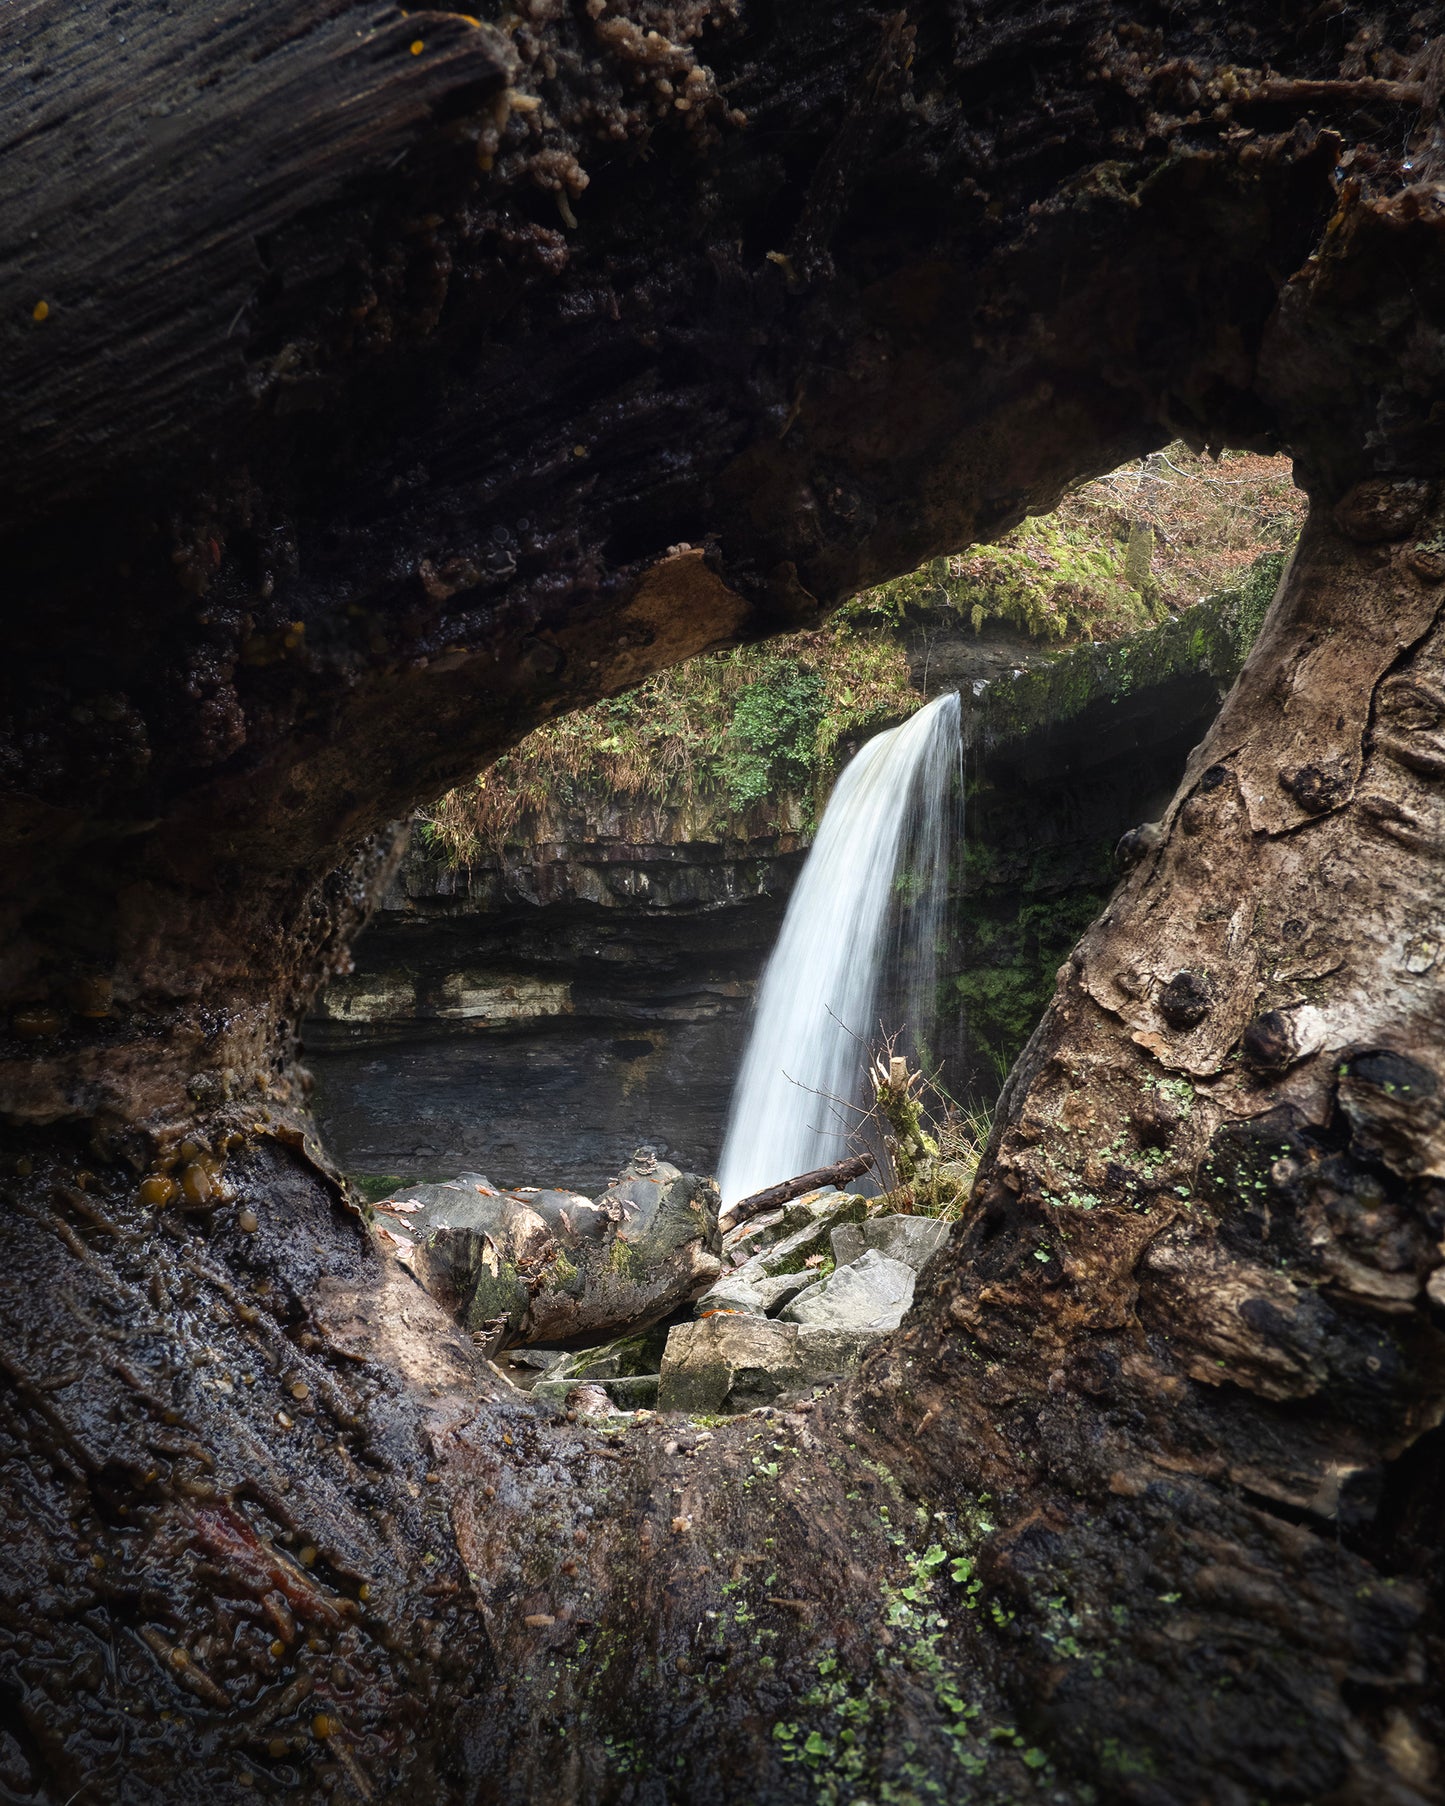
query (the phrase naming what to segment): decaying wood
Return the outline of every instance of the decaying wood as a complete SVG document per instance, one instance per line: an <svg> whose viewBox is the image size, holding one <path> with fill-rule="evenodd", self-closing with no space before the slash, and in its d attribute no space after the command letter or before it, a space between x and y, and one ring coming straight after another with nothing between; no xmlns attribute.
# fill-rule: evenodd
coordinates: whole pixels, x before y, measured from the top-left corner
<svg viewBox="0 0 1445 1806"><path fill-rule="evenodd" d="M1429 8L1162 9L1095 0L970 5L537 4L493 23L348 6L162 8L32 0L5 13L1 507L7 637L0 756L4 1208L0 1215L0 1780L17 1799L254 1800L260 1792L497 1801L890 1799L1421 1802L1439 1794L1441 1537L1439 813L1445 351L1438 45ZM849 592L1048 507L1066 482L1183 437L1290 449L1313 501L1309 532L1236 694L1015 1071L973 1202L902 1331L817 1409L716 1427L645 1421L610 1439L503 1392L466 1336L384 1262L304 1134L294 1027L386 879L394 818L475 770L532 726L702 648L817 620Z"/></svg>
<svg viewBox="0 0 1445 1806"><path fill-rule="evenodd" d="M725 1231L755 1216L824 1186L842 1186L859 1177L874 1165L874 1156L867 1151L768 1187L739 1201L724 1211L719 1220L719 1228Z"/></svg>

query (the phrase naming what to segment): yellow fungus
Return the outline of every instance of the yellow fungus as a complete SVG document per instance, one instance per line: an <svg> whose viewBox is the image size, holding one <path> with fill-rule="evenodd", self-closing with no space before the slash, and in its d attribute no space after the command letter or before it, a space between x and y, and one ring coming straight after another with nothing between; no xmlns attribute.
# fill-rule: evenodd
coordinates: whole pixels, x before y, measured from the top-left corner
<svg viewBox="0 0 1445 1806"><path fill-rule="evenodd" d="M193 1162L185 1168L181 1176L181 1188L187 1202L193 1205L205 1204L211 1197L214 1189L211 1175L199 1163Z"/></svg>
<svg viewBox="0 0 1445 1806"><path fill-rule="evenodd" d="M42 323L49 317L50 309L48 302L42 299L36 302L32 310L32 319L38 323Z"/></svg>
<svg viewBox="0 0 1445 1806"><path fill-rule="evenodd" d="M55 1009L34 1008L18 1011L12 1018L13 1033L20 1038L33 1039L49 1038L60 1034L65 1026L65 1017Z"/></svg>
<svg viewBox="0 0 1445 1806"><path fill-rule="evenodd" d="M290 1386L291 1397L299 1401L303 1401L310 1397L310 1388L306 1382L298 1380Z"/></svg>
<svg viewBox="0 0 1445 1806"><path fill-rule="evenodd" d="M316 1715L312 1723L313 1734L319 1739L324 1740L333 1736L337 1728L336 1721L329 1715L322 1713Z"/></svg>
<svg viewBox="0 0 1445 1806"><path fill-rule="evenodd" d="M368 1601L370 1597L370 1590L369 1583L362 1582L358 1590L358 1597L364 1603Z"/></svg>
<svg viewBox="0 0 1445 1806"><path fill-rule="evenodd" d="M243 1209L237 1216L238 1227L244 1232L248 1234L257 1232L259 1225L259 1221L255 1213L248 1209Z"/></svg>
<svg viewBox="0 0 1445 1806"><path fill-rule="evenodd" d="M142 1204L155 1208L161 1208L170 1203L176 1195L176 1186L173 1180L164 1175L154 1174L142 1181L139 1190L139 1197Z"/></svg>
<svg viewBox="0 0 1445 1806"><path fill-rule="evenodd" d="M280 1659L286 1653L286 1644L279 1638L272 1641L270 1645L270 1654L275 1658Z"/></svg>
<svg viewBox="0 0 1445 1806"><path fill-rule="evenodd" d="M301 1549L298 1558L303 1565L308 1567L313 1566L317 1558L317 1550L315 1546L308 1544Z"/></svg>
<svg viewBox="0 0 1445 1806"><path fill-rule="evenodd" d="M410 51L413 56L417 56L423 53L424 47L424 41L420 39L416 39L410 45Z"/></svg>

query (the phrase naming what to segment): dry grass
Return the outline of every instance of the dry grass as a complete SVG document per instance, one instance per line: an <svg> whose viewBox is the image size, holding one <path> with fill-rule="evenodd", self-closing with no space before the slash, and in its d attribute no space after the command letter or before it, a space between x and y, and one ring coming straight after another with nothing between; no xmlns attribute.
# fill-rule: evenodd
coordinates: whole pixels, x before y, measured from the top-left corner
<svg viewBox="0 0 1445 1806"><path fill-rule="evenodd" d="M1151 569L1172 612L1237 582L1260 553L1287 549L1298 535L1306 512L1306 498L1293 484L1289 459L1228 451L1218 461L1199 457L1177 444L1151 462L1154 470L1146 477L1143 465L1132 465L1080 488L1065 500L1058 512L1119 541L1127 541L1129 521L1143 518L1157 535Z"/></svg>

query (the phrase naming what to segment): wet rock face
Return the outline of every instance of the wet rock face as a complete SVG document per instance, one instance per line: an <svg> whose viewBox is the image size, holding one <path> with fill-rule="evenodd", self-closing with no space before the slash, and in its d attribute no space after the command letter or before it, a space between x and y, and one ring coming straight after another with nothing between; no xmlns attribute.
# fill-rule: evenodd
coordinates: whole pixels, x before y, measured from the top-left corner
<svg viewBox="0 0 1445 1806"><path fill-rule="evenodd" d="M382 1237L427 1290L491 1350L534 1343L561 1345L600 1341L611 1335L644 1329L702 1292L719 1271L717 1220L718 1196L715 1184L641 1152L595 1201L576 1193L528 1188L503 1194L477 1173L444 1183L415 1186L378 1206Z"/></svg>
<svg viewBox="0 0 1445 1806"><path fill-rule="evenodd" d="M695 1413L738 1414L805 1388L835 1379L854 1366L877 1335L833 1326L804 1326L745 1315L716 1314L696 1323L678 1326L670 1333L662 1367L659 1403L661 1409Z"/></svg>
<svg viewBox="0 0 1445 1806"><path fill-rule="evenodd" d="M739 895L720 908L564 902L493 908L491 891L447 890L458 877L412 859L359 947L355 974L331 988L305 1027L306 1059L316 1078L315 1108L329 1146L346 1171L411 1179L480 1169L505 1185L543 1179L596 1195L642 1141L656 1144L684 1169L712 1171L745 1038L752 991L780 925L787 885L780 876L764 896Z"/></svg>

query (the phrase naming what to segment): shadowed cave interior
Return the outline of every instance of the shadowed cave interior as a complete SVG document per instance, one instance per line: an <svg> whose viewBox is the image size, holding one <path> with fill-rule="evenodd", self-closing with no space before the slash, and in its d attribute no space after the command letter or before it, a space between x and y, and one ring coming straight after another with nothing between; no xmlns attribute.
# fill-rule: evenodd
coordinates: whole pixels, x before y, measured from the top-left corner
<svg viewBox="0 0 1445 1806"><path fill-rule="evenodd" d="M1438 995L1445 331L1439 41L1433 8L1236 6L1230 16L1079 0L1032 6L535 5L502 18L225 0L209 13L37 2L0 73L12 176L0 198L0 354L14 415L0 452L6 570L0 959L0 1788L27 1806L280 1799L921 1806L929 1800L1417 1806L1440 1797L1443 1109ZM521 1393L492 1364L513 1335L576 1343L591 1300L644 1317L641 1250L688 1293L717 1237L715 1199L643 1169L603 1223L557 1197L513 1210L505 1250L446 1222L403 1264L382 1218L343 1174L415 1181L494 1153L461 1108L394 1142L421 1099L398 1081L413 1029L491 986L497 944L604 1029L616 1110L557 1154L594 1191L632 1150L620 1095L648 1003L564 894L557 937L529 952L523 905L481 878L491 926L405 862L407 817L552 725L701 654L811 631L848 599L1049 515L1069 487L1183 442L1293 458L1309 518L1243 668L1195 643L1141 715L1135 689L1057 733L1010 715L970 749L979 827L1027 789L1068 850L1150 823L1061 946L954 1231L919 1268L908 1315L835 1384L743 1411L609 1412ZM661 937L660 971L731 1026L797 844L762 850L744 915L699 961ZM681 1131L703 1169L723 1081L669 1032ZM820 1324L726 1310L689 1329L698 1352L761 1333L817 1348ZM991 1093L1023 1006L995 986L998 1033L959 1055ZM1110 722L1146 756L1113 784ZM420 923L467 958L412 953ZM304 1033L333 1145L310 1112Z"/></svg>

